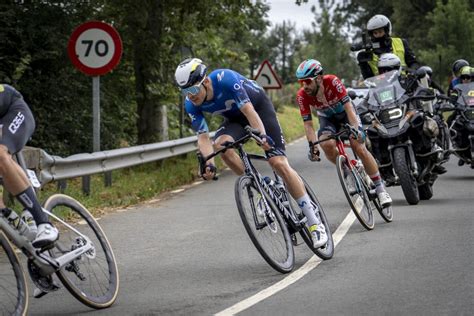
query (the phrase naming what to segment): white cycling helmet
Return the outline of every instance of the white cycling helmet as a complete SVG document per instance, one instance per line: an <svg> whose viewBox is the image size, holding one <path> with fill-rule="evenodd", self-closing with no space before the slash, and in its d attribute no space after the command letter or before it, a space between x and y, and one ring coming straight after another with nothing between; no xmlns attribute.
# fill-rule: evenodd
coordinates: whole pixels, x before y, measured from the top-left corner
<svg viewBox="0 0 474 316"><path fill-rule="evenodd" d="M377 66L380 74L394 70L402 71L401 70L401 63L400 58L396 55L392 53L384 53L379 58Z"/></svg>
<svg viewBox="0 0 474 316"><path fill-rule="evenodd" d="M182 61L177 67L175 73L175 78L176 82L181 89L184 89L194 85L202 81L206 75L207 66L203 64L202 60L197 58L189 58Z"/></svg>
<svg viewBox="0 0 474 316"><path fill-rule="evenodd" d="M389 19L385 16L380 14L374 16L370 19L369 20L367 24L367 30L371 36L372 31L377 29L384 28L385 29L385 33L390 36L391 34L391 23Z"/></svg>

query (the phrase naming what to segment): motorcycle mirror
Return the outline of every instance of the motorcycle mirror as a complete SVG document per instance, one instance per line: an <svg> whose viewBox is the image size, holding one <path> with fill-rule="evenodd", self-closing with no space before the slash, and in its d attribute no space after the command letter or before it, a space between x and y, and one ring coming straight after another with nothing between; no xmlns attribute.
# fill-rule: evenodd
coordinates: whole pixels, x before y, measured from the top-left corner
<svg viewBox="0 0 474 316"><path fill-rule="evenodd" d="M353 100L357 98L358 97L357 93L353 90L348 90L348 94L351 99Z"/></svg>

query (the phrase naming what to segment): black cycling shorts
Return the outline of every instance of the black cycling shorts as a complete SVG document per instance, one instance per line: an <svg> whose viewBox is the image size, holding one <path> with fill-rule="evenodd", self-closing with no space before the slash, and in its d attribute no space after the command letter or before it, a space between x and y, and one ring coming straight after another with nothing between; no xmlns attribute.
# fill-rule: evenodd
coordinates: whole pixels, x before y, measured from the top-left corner
<svg viewBox="0 0 474 316"><path fill-rule="evenodd" d="M0 144L4 145L7 147L10 154L14 154L20 151L26 144L32 135L35 129L35 120L27 104L23 101L18 101L11 105L6 114L0 118L1 133L0 136Z"/></svg>
<svg viewBox="0 0 474 316"><path fill-rule="evenodd" d="M319 116L319 123L320 127L318 131L318 139L321 135L326 134L335 134L340 131L341 128L347 123L349 123L348 118L348 117L345 111L340 113L336 114L329 118L327 117Z"/></svg>
<svg viewBox="0 0 474 316"><path fill-rule="evenodd" d="M275 144L273 149L265 152L267 159L276 156L286 156L285 149L285 142L282 131L272 104L266 95L264 95L259 98L257 106L253 105L256 111L262 121L267 135L271 137ZM226 118L215 133L214 140L223 135L230 135L235 141L246 135L245 130L244 131L245 126L250 125L243 112L240 116L231 118L232 119Z"/></svg>

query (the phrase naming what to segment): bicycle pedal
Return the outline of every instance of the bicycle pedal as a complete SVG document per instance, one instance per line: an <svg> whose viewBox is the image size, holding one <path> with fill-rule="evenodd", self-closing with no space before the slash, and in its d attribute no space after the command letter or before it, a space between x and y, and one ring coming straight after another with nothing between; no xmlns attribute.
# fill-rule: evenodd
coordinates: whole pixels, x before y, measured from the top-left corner
<svg viewBox="0 0 474 316"><path fill-rule="evenodd" d="M55 247L56 243L54 243L56 242L52 243L39 249L39 252L42 253L49 250L53 249Z"/></svg>

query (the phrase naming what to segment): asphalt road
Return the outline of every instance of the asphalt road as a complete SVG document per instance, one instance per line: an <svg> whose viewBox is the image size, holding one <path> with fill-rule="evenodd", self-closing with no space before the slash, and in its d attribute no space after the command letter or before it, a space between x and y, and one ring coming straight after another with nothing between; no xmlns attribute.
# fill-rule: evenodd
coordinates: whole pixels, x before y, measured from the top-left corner
<svg viewBox="0 0 474 316"><path fill-rule="evenodd" d="M94 311L78 302L64 288L30 303L30 315L92 314L99 315L194 315L230 314L227 309L250 297L252 303L238 314L246 315L472 315L474 311L474 206L474 170L458 166L454 157L446 164L448 171L435 182L433 199L411 206L407 204L399 187L388 188L394 202L394 222L386 224L377 213L374 231L366 231L356 220L336 248L333 259L321 263L312 269L304 264L314 256L304 244L296 248L296 265L294 274L283 275L273 270L260 256L253 246L242 225L234 202L234 183L236 178L228 170L222 173L219 180L195 185L165 200L114 213L99 220L108 236L117 257L121 280L121 289L116 303L108 310ZM288 152L291 163L310 183L320 199L334 232L349 213L349 208L339 184L334 166L327 162L313 163L306 159L306 142L301 141L289 146ZM279 291L262 300L261 291L273 286L280 281L282 285ZM305 274L293 284L283 285L303 270Z"/></svg>

